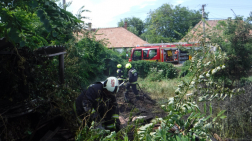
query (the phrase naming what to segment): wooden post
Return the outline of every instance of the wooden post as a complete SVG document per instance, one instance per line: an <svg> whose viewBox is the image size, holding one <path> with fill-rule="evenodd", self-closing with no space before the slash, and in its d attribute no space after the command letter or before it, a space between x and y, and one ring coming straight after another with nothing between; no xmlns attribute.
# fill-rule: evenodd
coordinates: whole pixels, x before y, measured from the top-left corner
<svg viewBox="0 0 252 141"><path fill-rule="evenodd" d="M62 55L59 55L59 76L61 84L65 83L64 82L64 54L60 54Z"/></svg>

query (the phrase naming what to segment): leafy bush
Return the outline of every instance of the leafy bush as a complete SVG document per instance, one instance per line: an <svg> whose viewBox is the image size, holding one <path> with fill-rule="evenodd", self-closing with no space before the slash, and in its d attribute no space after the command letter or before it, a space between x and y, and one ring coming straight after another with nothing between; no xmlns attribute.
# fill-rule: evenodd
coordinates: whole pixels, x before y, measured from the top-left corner
<svg viewBox="0 0 252 141"><path fill-rule="evenodd" d="M226 52L228 57L225 61L226 67L227 67L226 72L221 75L224 75L233 81L238 80L243 77L247 77L247 72L251 69L252 51L252 39L250 35L251 27L251 23L242 20L242 17L237 16L235 20L220 21L216 27L217 31L217 34L216 32L212 32L211 38L212 42L217 43L220 47L222 50ZM215 36L218 35L220 30L223 31L222 35L220 36Z"/></svg>
<svg viewBox="0 0 252 141"><path fill-rule="evenodd" d="M156 71L160 71L162 75L162 77L166 78L170 78L171 79L177 77L178 73L177 70L172 64L163 62L156 62L141 60L137 61L134 61L131 63L134 68L138 71L139 75L139 76L144 78L145 77L151 72L152 72L153 68L157 69L156 70Z"/></svg>
<svg viewBox="0 0 252 141"><path fill-rule="evenodd" d="M35 49L41 46L46 46L50 44L55 45L63 44L70 39L74 39L73 32L74 27L81 24L83 22L78 19L71 13L57 6L57 4L53 1L48 0L44 0L36 1L26 0L19 2L11 2L6 0L1 2L0 7L0 13L1 17L0 22L0 37L6 37L8 41L12 42L14 44L19 44L19 48L20 47L28 46L30 48Z"/></svg>
<svg viewBox="0 0 252 141"><path fill-rule="evenodd" d="M82 39L76 44L72 43L68 43L68 52L65 59L66 71L67 79L71 79L73 81L73 85L77 84L79 87L79 89L84 87L90 84L90 81L94 81L97 77L109 76L116 75L117 65L118 63L123 62L119 55L114 51L106 48L101 41L95 41L95 40L91 38L86 37Z"/></svg>
<svg viewBox="0 0 252 141"><path fill-rule="evenodd" d="M160 81L164 78L162 72L163 71L156 71L156 69L153 70L155 71L150 72L146 78L148 81Z"/></svg>
<svg viewBox="0 0 252 141"><path fill-rule="evenodd" d="M188 60L184 62L181 70L179 74L179 77L183 77L187 75L190 76L187 74L193 75L191 74L193 73L189 72L189 68L191 64L191 62L192 61Z"/></svg>
<svg viewBox="0 0 252 141"><path fill-rule="evenodd" d="M128 49L124 48L122 52L120 53L120 57L128 62L129 59L131 55L131 53L130 49ZM128 57L126 57L126 54L128 54Z"/></svg>

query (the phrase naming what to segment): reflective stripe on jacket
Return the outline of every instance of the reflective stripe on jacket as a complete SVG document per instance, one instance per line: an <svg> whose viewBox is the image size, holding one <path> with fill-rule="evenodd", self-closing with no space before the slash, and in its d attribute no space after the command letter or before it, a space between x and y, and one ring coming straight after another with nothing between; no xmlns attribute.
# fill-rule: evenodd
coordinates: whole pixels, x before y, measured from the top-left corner
<svg viewBox="0 0 252 141"><path fill-rule="evenodd" d="M135 82L136 82L138 78L138 74L136 70L137 69L131 68L128 72L129 81L130 83Z"/></svg>

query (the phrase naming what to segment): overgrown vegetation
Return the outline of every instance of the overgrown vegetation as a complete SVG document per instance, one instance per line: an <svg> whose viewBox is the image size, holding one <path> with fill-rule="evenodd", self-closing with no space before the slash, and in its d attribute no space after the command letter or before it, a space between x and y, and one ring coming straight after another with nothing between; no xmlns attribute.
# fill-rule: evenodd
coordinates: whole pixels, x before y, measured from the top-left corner
<svg viewBox="0 0 252 141"><path fill-rule="evenodd" d="M78 127L72 106L76 98L80 93L81 90L95 80L99 81L104 80L105 75L114 75L116 72L116 65L122 60L119 55L111 50L108 50L103 42L99 42L90 36L86 36L77 43L72 33L76 30L74 27L84 23L70 13L58 7L56 3L45 0L39 1L27 0L25 1L16 1L12 4L6 1L0 3L1 9L0 36L5 38L0 46L0 50L8 53L0 56L0 61L2 66L0 69L1 81L0 112L1 116L0 123L0 131L1 129L0 139L5 140L40 140L49 130L53 130L62 124L62 128L68 128L70 133L74 133ZM64 62L65 64L65 82L62 86L59 81L58 62L58 57L52 57L40 56L34 53L34 49L44 46L51 45L60 45L64 45L67 51Z"/></svg>
<svg viewBox="0 0 252 141"><path fill-rule="evenodd" d="M171 78L169 79L175 78L178 74L177 70L172 64L163 62L154 62L141 60L137 61L133 61L132 63L132 66L138 71L138 75L141 77L146 77L148 74L153 73L155 73L150 75L156 75L156 78L154 78L153 81L156 79L157 80L163 78Z"/></svg>
<svg viewBox="0 0 252 141"><path fill-rule="evenodd" d="M150 124L142 126L140 120L136 120L134 125L128 126L117 133L91 127L78 128L78 123L72 108L75 99L82 89L91 83L116 73L116 64L121 63L124 67L127 62L118 53L106 48L106 44L101 41L97 41L87 33L80 41L76 41L73 34L77 29L84 26L81 17L77 18L70 13L60 8L53 1L45 0L27 0L10 2L6 0L0 3L1 9L0 36L4 37L13 44L0 45L0 50L11 54L0 55L1 69L0 67L1 83L0 88L1 92L0 99L0 140L40 140L48 131L57 130L49 125L57 127L65 122L64 126L72 130L68 131L76 134L75 140L129 140L127 133L134 131L134 140L192 140L198 137L204 141L217 132L221 137L240 138L251 138L251 123L251 109L250 94L251 88L249 79L245 78L249 72L251 65L251 45L250 24L237 21L228 21L228 23L222 23L216 28L224 27L223 38L213 39L216 44L211 44L217 48L216 52L210 52L209 47L202 44L203 48L194 53L192 60L185 63L180 72L172 64L166 63L142 61L136 61L131 64L139 73L140 78L139 82L142 88L151 93L153 98L159 101L167 117L154 119ZM58 79L58 57L37 56L33 51L38 47L56 44L64 44L67 50L65 57L65 82L62 86ZM169 40L178 39L177 34L175 38L166 38ZM172 7L164 5L164 9ZM158 37L154 40L164 39ZM189 71L186 75L184 71Z"/></svg>
<svg viewBox="0 0 252 141"><path fill-rule="evenodd" d="M212 33L211 37L210 37L213 43L218 43L218 44L222 50L226 52L228 56L228 58L225 62L225 63L228 68L227 72L226 73L222 73L223 77L226 77L232 81L232 83L236 80L238 80L244 76L248 77L248 71L250 71L252 66L251 62L252 56L252 41L251 32L252 28L250 23L247 21L242 21L240 16L233 20L221 21L220 21L216 28L222 32L221 36L215 36L219 34L220 33Z"/></svg>

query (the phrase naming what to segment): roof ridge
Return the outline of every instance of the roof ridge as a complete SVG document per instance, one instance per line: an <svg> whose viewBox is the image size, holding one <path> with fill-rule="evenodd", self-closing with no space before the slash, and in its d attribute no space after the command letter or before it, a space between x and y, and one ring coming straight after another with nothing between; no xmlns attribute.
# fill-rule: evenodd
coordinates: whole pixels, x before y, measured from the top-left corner
<svg viewBox="0 0 252 141"><path fill-rule="evenodd" d="M220 20L216 19L218 20L205 20L208 21L218 21L225 20L229 20L227 19L218 19Z"/></svg>
<svg viewBox="0 0 252 141"><path fill-rule="evenodd" d="M103 27L101 28L91 28L94 29L108 29L117 28L121 28L119 27Z"/></svg>

